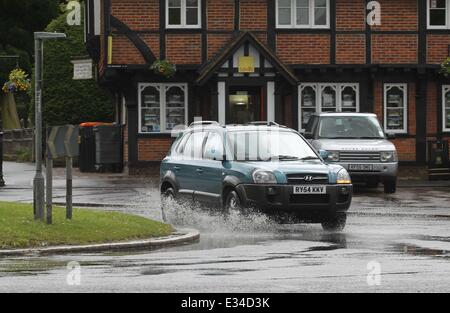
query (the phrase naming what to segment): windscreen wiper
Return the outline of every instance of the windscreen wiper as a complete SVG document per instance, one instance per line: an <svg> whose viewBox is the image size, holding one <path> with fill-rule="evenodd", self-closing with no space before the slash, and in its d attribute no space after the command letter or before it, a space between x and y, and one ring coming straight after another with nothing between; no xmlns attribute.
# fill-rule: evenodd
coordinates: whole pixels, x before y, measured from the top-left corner
<svg viewBox="0 0 450 313"><path fill-rule="evenodd" d="M280 156L274 158L278 158L280 160L299 160L299 158L295 156L284 155L280 155Z"/></svg>
<svg viewBox="0 0 450 313"><path fill-rule="evenodd" d="M305 157L298 160L304 161L313 160L319 160L319 159L318 157L308 156L309 157Z"/></svg>

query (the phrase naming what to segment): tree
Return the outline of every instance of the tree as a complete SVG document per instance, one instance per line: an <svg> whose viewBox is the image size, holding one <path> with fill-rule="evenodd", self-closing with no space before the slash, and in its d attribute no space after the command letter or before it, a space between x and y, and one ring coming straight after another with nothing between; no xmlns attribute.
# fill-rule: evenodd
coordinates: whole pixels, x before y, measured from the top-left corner
<svg viewBox="0 0 450 313"><path fill-rule="evenodd" d="M86 56L87 52L84 42L84 32L83 25L77 26L69 26L67 23L67 11L50 23L46 29L49 32L61 32L67 34L67 39L61 40L50 40L45 42L44 53L43 114L45 125L52 125L78 124L82 122L93 121L108 122L112 120L113 116L113 102L110 94L105 90L99 88L95 80L86 80L76 81L72 79L73 75L73 67L71 60L75 57Z"/></svg>
<svg viewBox="0 0 450 313"><path fill-rule="evenodd" d="M34 48L33 43L33 33L44 29L49 22L58 15L59 6L60 0L28 0L24 1L10 0L0 0L0 55L16 55L20 56L19 63L20 68L24 69L28 73L32 72L31 62ZM8 78L9 72L16 67L16 60L8 60L0 59L0 89ZM29 96L25 94L21 94L15 96L20 117L26 121L28 113ZM5 97L0 92L0 98Z"/></svg>

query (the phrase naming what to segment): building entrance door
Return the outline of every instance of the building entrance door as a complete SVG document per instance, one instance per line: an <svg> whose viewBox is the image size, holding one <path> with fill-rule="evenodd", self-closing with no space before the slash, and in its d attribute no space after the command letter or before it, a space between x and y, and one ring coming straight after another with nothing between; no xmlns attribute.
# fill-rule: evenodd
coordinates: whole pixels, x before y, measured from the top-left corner
<svg viewBox="0 0 450 313"><path fill-rule="evenodd" d="M228 124L247 124L252 122L265 120L264 99L264 88L260 87L230 87L229 92L229 99L227 107L226 122Z"/></svg>

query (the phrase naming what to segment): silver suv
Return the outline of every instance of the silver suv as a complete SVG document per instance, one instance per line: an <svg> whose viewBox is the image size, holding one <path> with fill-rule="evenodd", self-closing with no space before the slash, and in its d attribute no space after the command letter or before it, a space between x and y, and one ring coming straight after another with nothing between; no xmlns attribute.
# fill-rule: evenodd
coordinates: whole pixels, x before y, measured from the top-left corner
<svg viewBox="0 0 450 313"><path fill-rule="evenodd" d="M354 182L364 182L370 187L376 188L379 183L383 183L385 193L396 193L398 166L398 155L395 147L387 138L375 114L355 113L319 113L312 116L306 128L304 135L327 162L340 164L349 172Z"/></svg>

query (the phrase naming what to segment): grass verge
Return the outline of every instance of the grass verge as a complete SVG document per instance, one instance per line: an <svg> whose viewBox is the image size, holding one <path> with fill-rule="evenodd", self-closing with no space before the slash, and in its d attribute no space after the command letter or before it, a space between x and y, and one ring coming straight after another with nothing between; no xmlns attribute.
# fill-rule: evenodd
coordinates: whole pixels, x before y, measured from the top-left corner
<svg viewBox="0 0 450 313"><path fill-rule="evenodd" d="M32 205L4 202L0 202L0 249L9 249L39 247L63 245L77 245L107 243L164 236L170 235L174 229L169 225L147 219L142 217L120 213L81 209L74 209L74 218L71 222L65 219L65 212L63 208L55 207L53 211L53 225L47 225L41 222L34 221Z"/></svg>

